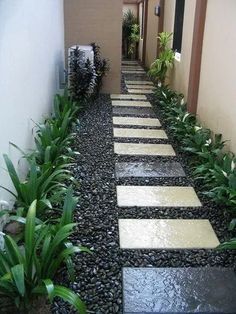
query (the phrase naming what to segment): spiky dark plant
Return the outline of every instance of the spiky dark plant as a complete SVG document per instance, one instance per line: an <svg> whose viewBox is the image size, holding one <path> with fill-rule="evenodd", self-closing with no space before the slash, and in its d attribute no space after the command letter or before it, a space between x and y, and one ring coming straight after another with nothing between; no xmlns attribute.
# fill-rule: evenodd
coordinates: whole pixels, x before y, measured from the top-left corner
<svg viewBox="0 0 236 314"><path fill-rule="evenodd" d="M109 70L110 69L109 62L107 59L103 59L101 56L101 53L100 46L95 43L92 43L91 46L93 47L94 57L94 64L96 72L96 85L94 93L96 95L98 94L102 86L102 80L103 78Z"/></svg>
<svg viewBox="0 0 236 314"><path fill-rule="evenodd" d="M82 51L76 46L71 52L69 58L69 75L68 73L69 81L69 91L73 101L82 101L90 97L94 91L96 84L96 73L95 66L92 65L90 61L85 59L83 51Z"/></svg>

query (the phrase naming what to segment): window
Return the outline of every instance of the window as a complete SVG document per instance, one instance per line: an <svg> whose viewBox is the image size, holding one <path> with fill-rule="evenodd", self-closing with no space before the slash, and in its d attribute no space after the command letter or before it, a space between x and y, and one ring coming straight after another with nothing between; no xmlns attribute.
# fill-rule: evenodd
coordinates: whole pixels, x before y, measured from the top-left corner
<svg viewBox="0 0 236 314"><path fill-rule="evenodd" d="M181 52L182 40L183 26L184 14L185 0L176 0L175 15L174 27L173 46L173 50L179 53L180 54Z"/></svg>

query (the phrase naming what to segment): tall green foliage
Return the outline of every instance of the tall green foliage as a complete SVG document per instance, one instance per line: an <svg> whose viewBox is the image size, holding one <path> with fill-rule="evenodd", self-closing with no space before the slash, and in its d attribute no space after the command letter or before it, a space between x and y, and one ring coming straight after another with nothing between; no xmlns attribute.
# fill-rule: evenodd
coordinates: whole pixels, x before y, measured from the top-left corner
<svg viewBox="0 0 236 314"><path fill-rule="evenodd" d="M172 39L172 33L164 32L161 33L160 32L157 38L158 38L160 49L160 53L158 58L152 64L148 73L149 75L155 82L163 85L165 82L166 77L168 69L169 69L173 66L174 58L174 52L169 46L170 42Z"/></svg>
<svg viewBox="0 0 236 314"><path fill-rule="evenodd" d="M133 54L134 52L134 41L136 44L138 29L138 21L137 19L131 10L129 10L124 14L123 18L122 31L122 35L123 51L126 58L127 58Z"/></svg>

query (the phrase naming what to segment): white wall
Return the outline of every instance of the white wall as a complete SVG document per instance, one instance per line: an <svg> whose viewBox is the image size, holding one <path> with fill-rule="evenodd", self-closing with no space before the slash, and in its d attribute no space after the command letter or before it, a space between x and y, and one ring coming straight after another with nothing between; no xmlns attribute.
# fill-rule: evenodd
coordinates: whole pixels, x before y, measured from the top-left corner
<svg viewBox="0 0 236 314"><path fill-rule="evenodd" d="M63 71L64 49L64 31L63 0L0 0L0 72L1 74L0 85L0 184L12 189L8 175L2 168L5 167L2 156L3 152L9 154L12 159L21 172L23 174L23 168L20 162L18 166L19 153L9 145L9 142L13 142L23 149L27 149L32 148L33 144L32 128L34 124L31 120L37 121L42 121L43 117L51 111L53 96L59 87L59 71ZM0 200L13 201L9 194L0 189Z"/></svg>

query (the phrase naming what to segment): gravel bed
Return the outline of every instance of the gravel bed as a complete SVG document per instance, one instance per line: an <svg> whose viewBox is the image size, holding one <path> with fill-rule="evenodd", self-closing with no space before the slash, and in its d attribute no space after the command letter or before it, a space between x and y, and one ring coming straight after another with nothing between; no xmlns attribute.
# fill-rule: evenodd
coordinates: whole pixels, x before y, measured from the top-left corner
<svg viewBox="0 0 236 314"><path fill-rule="evenodd" d="M153 185L187 185L194 186L194 182L189 176L185 178L152 178L116 179L114 171L116 161L149 161L156 160L165 161L170 160L179 161L183 167L187 175L189 175L188 157L178 151L178 145L172 138L167 126L163 121L161 113L156 105L154 109L169 137L169 141L179 155L175 157L145 157L115 156L113 152L112 115L112 107L109 95L101 95L94 104L90 104L80 116L81 129L77 138L76 148L80 153L77 164L74 169L74 174L81 184L76 193L81 198L74 217L78 225L73 237L74 243L81 244L90 248L94 254L80 254L75 257L76 279L74 283L70 283L63 268L58 280L79 293L87 305L89 313L103 314L122 313L122 281L121 273L122 267L182 267L215 266L234 267L236 263L236 251L191 250L120 250L119 246L118 223L118 218L204 218L209 219L221 242L233 236L227 230L230 217L221 208L210 201L199 192L197 185L195 187L203 206L199 208L136 208L118 208L116 197L116 185L122 184ZM56 301L53 306L53 313L75 313L61 301ZM149 100L153 103L153 98L149 96ZM129 79L134 79L132 74Z"/></svg>

